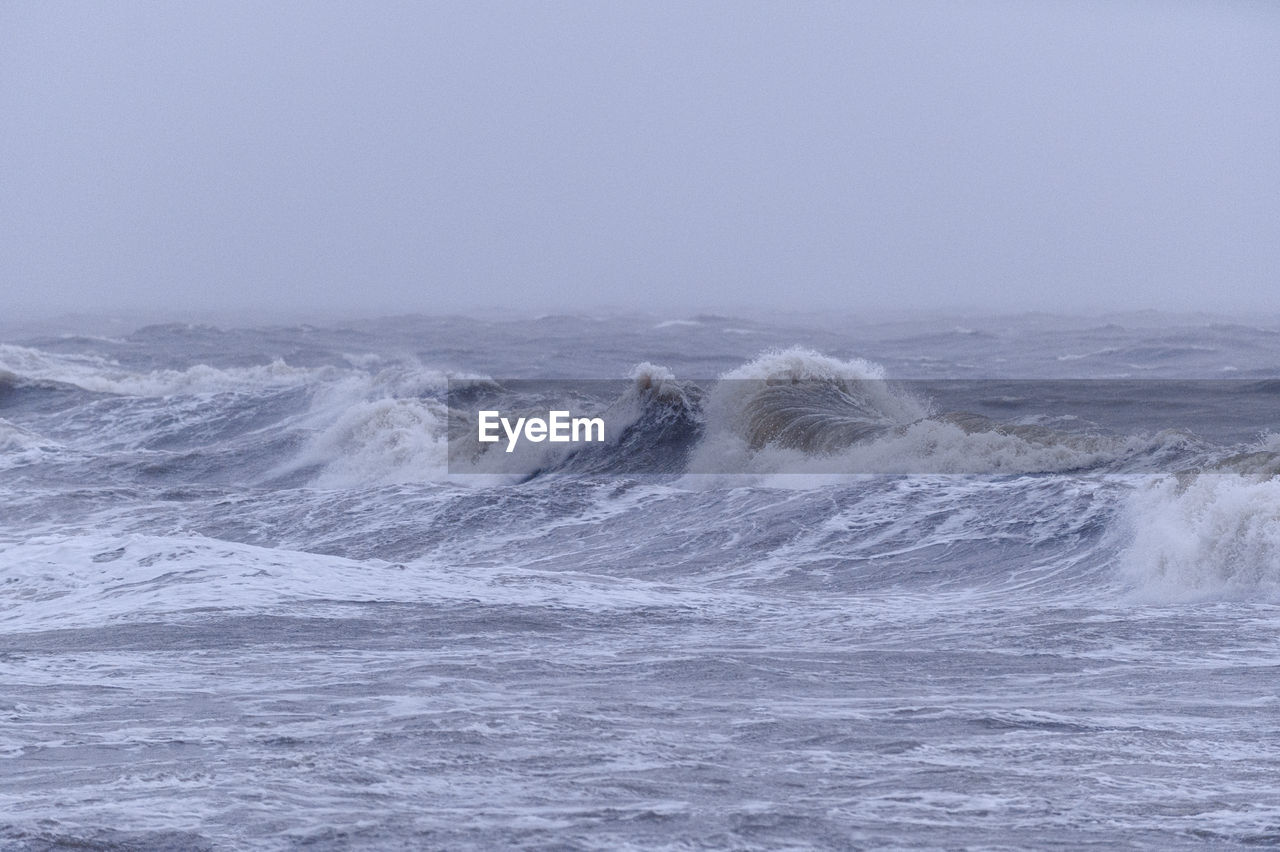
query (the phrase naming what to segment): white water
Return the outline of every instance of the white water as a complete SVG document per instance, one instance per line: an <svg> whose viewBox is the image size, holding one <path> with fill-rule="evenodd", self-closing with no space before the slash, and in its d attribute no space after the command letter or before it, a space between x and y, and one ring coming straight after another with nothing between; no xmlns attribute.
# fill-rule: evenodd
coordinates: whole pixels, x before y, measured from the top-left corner
<svg viewBox="0 0 1280 852"><path fill-rule="evenodd" d="M1225 363L1248 380L1272 377L1271 328L964 319L934 326L786 326L740 318L671 324L650 318L510 323L500 344L479 352L468 321L423 318L341 329L225 330L164 326L117 339L18 339L0 350L0 520L0 844L17 848L486 848L551 845L569 848L1194 846L1274 842L1280 819L1272 729L1280 666L1280 492L1270 475L1274 438L1239 445L1188 429L1145 428L1142 416L1175 403L1154 383L1128 431L1094 433L998 399L1004 431L950 421L940 403L881 382L899 377L1114 376L1134 364L1159 377L1219 375ZM561 377L594 352L592 375L631 383L608 407L614 432L642 424L653 400L696 411L703 427L686 466L659 477L625 473L477 476L454 469L443 394L448 377ZM836 381L884 433L825 453L750 442L742 414L758 404L749 383L772 378ZM814 423L848 423L850 409L815 404Z"/></svg>

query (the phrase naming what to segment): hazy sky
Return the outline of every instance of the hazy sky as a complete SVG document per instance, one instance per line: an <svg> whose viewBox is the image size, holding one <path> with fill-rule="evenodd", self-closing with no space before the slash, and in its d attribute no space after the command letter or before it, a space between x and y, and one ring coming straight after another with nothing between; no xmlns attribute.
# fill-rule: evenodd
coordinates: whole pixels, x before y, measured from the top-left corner
<svg viewBox="0 0 1280 852"><path fill-rule="evenodd" d="M846 312L889 307L1280 309L1280 3L1219 0L952 2L462 2L458 3L60 2L9 0L0 9L0 310L13 315L145 308L388 312L593 307L729 311L746 305Z"/></svg>

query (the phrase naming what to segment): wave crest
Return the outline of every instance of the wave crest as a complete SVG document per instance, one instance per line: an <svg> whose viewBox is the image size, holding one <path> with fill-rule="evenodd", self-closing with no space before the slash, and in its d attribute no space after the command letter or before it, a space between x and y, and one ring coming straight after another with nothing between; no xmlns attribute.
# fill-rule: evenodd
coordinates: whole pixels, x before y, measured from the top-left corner
<svg viewBox="0 0 1280 852"><path fill-rule="evenodd" d="M707 407L711 434L727 433L742 439L751 453L771 445L814 455L829 454L927 417L929 406L885 382L883 367L858 359L844 361L800 347L787 349L770 351L748 363L723 375L710 395Z"/></svg>

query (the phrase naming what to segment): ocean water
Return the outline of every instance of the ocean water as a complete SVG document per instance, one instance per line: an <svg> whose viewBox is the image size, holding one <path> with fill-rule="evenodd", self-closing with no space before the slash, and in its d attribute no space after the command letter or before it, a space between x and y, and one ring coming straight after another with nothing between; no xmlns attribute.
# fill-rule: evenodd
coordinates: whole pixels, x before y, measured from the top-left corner
<svg viewBox="0 0 1280 852"><path fill-rule="evenodd" d="M0 344L0 847L8 849L387 849L1172 848L1280 842L1280 441L1269 431L1280 405L1280 324L1152 315L1086 319L1035 316L885 321L821 318L559 316L497 322L432 316L282 327L123 326L106 337L10 332ZM508 388L515 380L619 380L634 409L624 443L525 467L450 440L449 382ZM843 394L762 409L750 382L789 387L798 378ZM860 387L859 419L843 407ZM1069 386L1076 408L1054 407Z"/></svg>

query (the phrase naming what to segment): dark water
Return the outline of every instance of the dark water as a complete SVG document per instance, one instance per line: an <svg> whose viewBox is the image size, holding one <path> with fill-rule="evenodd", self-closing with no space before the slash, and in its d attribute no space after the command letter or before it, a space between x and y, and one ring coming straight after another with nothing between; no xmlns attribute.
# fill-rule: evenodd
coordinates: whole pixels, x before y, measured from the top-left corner
<svg viewBox="0 0 1280 852"><path fill-rule="evenodd" d="M17 849L496 848L1145 847L1280 843L1280 495L1267 407L1280 327L1144 316L1104 321L1033 317L937 322L553 317L500 323L415 317L322 328L231 329L157 325L109 338L12 335L0 348L0 680L0 844ZM450 465L444 391L449 378L625 379L642 363L644 376L753 379L799 373L921 381L882 406L907 424L825 453L746 440L717 405L740 398L706 385L688 454L658 477L597 467L564 475L467 475ZM1015 390L1061 379L1135 383L1137 397L1100 443L1056 411L1036 416ZM1168 393L1172 379L1256 383L1244 402L1194 412ZM938 413L975 411L1002 427L963 428Z"/></svg>

